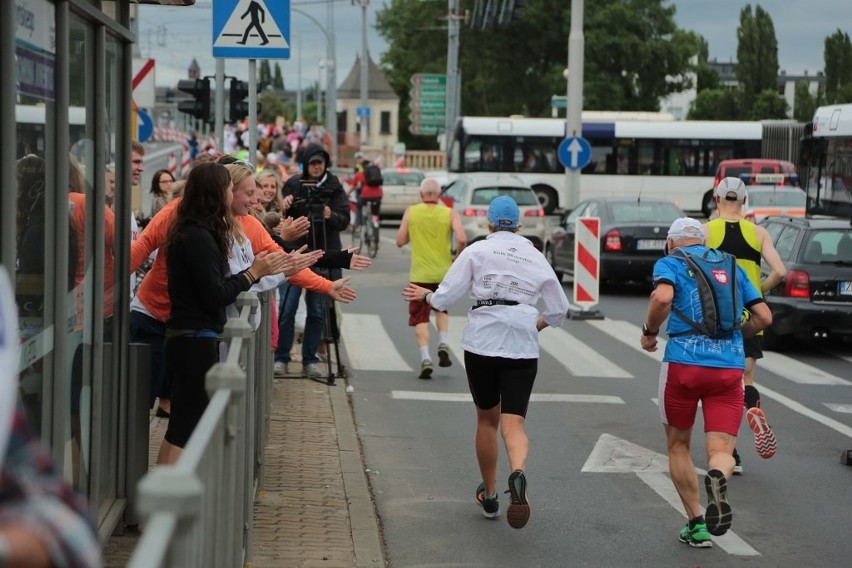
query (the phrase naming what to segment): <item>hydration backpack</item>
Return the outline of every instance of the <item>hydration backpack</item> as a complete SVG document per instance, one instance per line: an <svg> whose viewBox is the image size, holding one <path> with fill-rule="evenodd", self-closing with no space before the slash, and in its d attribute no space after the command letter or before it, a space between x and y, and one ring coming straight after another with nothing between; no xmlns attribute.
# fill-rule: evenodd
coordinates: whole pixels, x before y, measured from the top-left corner
<svg viewBox="0 0 852 568"><path fill-rule="evenodd" d="M381 170L379 167L373 164L365 166L364 172L365 180L366 185L375 186L379 186L383 185L383 178Z"/></svg>
<svg viewBox="0 0 852 568"><path fill-rule="evenodd" d="M742 310L739 299L736 258L732 255L713 249L709 249L699 255L679 248L671 252L670 256L683 259L695 279L703 313L703 322L699 323L693 320L676 308L672 308L673 313L693 328L692 330L671 335L671 337L701 334L715 339L730 338L742 324Z"/></svg>

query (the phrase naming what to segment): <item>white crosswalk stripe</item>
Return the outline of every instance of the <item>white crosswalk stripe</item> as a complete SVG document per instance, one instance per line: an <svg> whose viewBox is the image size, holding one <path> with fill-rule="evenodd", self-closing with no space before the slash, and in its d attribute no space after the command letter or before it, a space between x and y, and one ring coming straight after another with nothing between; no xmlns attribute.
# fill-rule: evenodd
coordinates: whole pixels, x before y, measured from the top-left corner
<svg viewBox="0 0 852 568"><path fill-rule="evenodd" d="M569 402L615 404L625 404L624 400L619 397L606 395L564 394L546 393L538 394L534 393L530 397L530 402ZM410 391L391 391L391 398L399 400L412 400L446 402L472 402L471 394L463 393L437 392Z"/></svg>
<svg viewBox="0 0 852 568"><path fill-rule="evenodd" d="M812 366L776 352L765 351L763 359L758 361L758 373L762 370L766 370L799 384L822 385L843 385L850 386L852 383L834 375Z"/></svg>
<svg viewBox="0 0 852 568"><path fill-rule="evenodd" d="M847 404L831 403L825 402L827 403L823 403L826 407L835 412L840 413L848 414L852 414L852 404Z"/></svg>
<svg viewBox="0 0 852 568"><path fill-rule="evenodd" d="M586 323L596 328L633 349L657 361L662 361L662 356L665 350L666 340L660 336L658 339L658 350L655 352L648 352L642 349L639 343L639 338L641 334L641 328L638 326L626 321L607 318L603 320L588 320Z"/></svg>
<svg viewBox="0 0 852 568"><path fill-rule="evenodd" d="M633 375L612 362L606 355L579 340L563 329L546 328L539 335L540 347L567 369L573 376L612 378L634 378Z"/></svg>
<svg viewBox="0 0 852 568"><path fill-rule="evenodd" d="M358 314L346 313L341 321L341 333L348 357L350 366L354 369L380 371L391 371L414 372L410 365L403 359L383 325L379 316L371 314Z"/></svg>

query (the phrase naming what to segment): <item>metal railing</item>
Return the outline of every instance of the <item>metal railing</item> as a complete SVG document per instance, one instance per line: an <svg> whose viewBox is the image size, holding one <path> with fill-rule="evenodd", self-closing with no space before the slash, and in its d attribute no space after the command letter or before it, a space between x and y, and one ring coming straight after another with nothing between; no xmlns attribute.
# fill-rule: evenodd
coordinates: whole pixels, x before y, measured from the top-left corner
<svg viewBox="0 0 852 568"><path fill-rule="evenodd" d="M157 466L139 482L137 494L137 510L145 521L142 535L129 562L130 568L189 567L237 567L251 562L253 539L253 511L255 495L262 482L263 457L267 436L272 373L270 341L269 294L240 293L236 303L241 315L226 322L223 335L228 350L225 360L214 365L206 374L206 388L211 400L176 464L169 466ZM259 329L254 331L251 324L258 309L261 315Z"/></svg>

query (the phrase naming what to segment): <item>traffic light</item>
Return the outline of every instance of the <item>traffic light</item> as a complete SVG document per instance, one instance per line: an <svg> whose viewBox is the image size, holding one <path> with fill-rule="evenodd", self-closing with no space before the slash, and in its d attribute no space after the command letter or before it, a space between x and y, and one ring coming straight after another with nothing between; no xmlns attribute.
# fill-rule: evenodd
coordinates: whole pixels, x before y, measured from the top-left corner
<svg viewBox="0 0 852 568"><path fill-rule="evenodd" d="M249 104L247 98L249 92L248 83L232 78L230 83L229 96L229 122L233 123L241 121L247 117L249 113ZM258 114L261 112L261 105L258 101L256 104Z"/></svg>
<svg viewBox="0 0 852 568"><path fill-rule="evenodd" d="M178 84L178 90L191 95L194 100L186 100L178 102L178 110L204 121L209 121L211 108L210 99L211 90L209 77L203 79L190 79L180 80Z"/></svg>

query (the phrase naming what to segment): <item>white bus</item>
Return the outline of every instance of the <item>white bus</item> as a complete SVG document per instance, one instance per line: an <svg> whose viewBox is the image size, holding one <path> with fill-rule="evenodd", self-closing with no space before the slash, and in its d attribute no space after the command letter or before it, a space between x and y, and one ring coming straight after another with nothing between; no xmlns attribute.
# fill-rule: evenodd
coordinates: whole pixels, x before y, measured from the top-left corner
<svg viewBox="0 0 852 568"><path fill-rule="evenodd" d="M852 219L852 104L819 107L816 111L812 123L807 127L806 136L802 143L800 163L800 180L807 193L807 213L829 215Z"/></svg>
<svg viewBox="0 0 852 568"><path fill-rule="evenodd" d="M676 121L666 113L636 113L584 112L582 134L592 147L592 160L583 172L579 199L599 195L657 196L671 200L685 210L701 211L703 194L712 187L717 164L723 159L764 157L794 161L804 126L791 121L741 122L721 121ZM478 171L515 173L535 189L546 213L566 205L564 168L558 161L557 148L566 135L564 119L535 118L461 117L457 123L448 157L449 174Z"/></svg>

